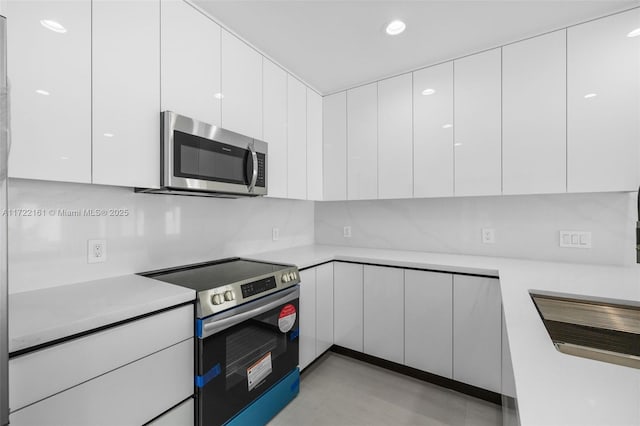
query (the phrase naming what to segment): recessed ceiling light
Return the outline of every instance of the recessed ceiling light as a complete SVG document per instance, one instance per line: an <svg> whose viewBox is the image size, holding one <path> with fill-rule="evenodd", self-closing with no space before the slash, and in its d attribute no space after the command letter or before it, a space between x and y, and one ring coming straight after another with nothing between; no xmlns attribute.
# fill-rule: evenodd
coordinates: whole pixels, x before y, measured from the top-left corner
<svg viewBox="0 0 640 426"><path fill-rule="evenodd" d="M454 143L455 148L456 147L459 147L463 145L462 143L458 142Z"/></svg>
<svg viewBox="0 0 640 426"><path fill-rule="evenodd" d="M103 136L110 138L111 138L115 135L111 133L104 133Z"/></svg>
<svg viewBox="0 0 640 426"><path fill-rule="evenodd" d="M627 37L635 37L640 36L640 28L636 28L627 34Z"/></svg>
<svg viewBox="0 0 640 426"><path fill-rule="evenodd" d="M67 29L62 25L58 22L53 20L42 19L40 22L42 26L52 31L59 33L66 33Z"/></svg>
<svg viewBox="0 0 640 426"><path fill-rule="evenodd" d="M436 91L434 89L428 88L424 90L421 93L426 96L434 94Z"/></svg>
<svg viewBox="0 0 640 426"><path fill-rule="evenodd" d="M444 129L452 128L453 126L454 125L447 123L449 124L445 124L441 127Z"/></svg>
<svg viewBox="0 0 640 426"><path fill-rule="evenodd" d="M583 98L587 99L596 97L598 95L595 93L589 93L583 96L585 97Z"/></svg>
<svg viewBox="0 0 640 426"><path fill-rule="evenodd" d="M214 96L215 98L220 100L224 98L224 95L221 93L218 93L214 94Z"/></svg>
<svg viewBox="0 0 640 426"><path fill-rule="evenodd" d="M63 160L69 160L69 157L65 156L61 156L60 159Z"/></svg>
<svg viewBox="0 0 640 426"><path fill-rule="evenodd" d="M393 20L387 25L386 29L386 33L390 35L397 35L405 31L406 27L406 25L403 21L399 20Z"/></svg>
<svg viewBox="0 0 640 426"><path fill-rule="evenodd" d="M49 96L51 94L48 91L40 89L37 89L35 92L38 94L45 96Z"/></svg>

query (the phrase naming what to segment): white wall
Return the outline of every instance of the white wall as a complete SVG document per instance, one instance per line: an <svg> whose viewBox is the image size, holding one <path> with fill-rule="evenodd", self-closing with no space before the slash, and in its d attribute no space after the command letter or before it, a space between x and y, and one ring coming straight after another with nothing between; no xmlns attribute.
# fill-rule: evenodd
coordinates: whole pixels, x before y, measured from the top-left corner
<svg viewBox="0 0 640 426"><path fill-rule="evenodd" d="M25 291L191 263L310 244L314 242L314 202L262 198L256 199L223 199L143 194L136 194L129 188L11 179L9 183L9 209L45 209L45 217L9 217L9 281L10 293ZM128 217L65 217L48 213L52 209L113 209L129 209ZM87 264L87 239L107 239L107 263ZM280 232L278 241L272 242L272 229L275 225Z"/></svg>
<svg viewBox="0 0 640 426"><path fill-rule="evenodd" d="M525 196L483 197L335 202L316 203L316 243L479 255L513 257L530 259L605 264L626 265L635 264L635 193L600 193ZM558 230L583 230L592 232L593 249L578 249L560 248L558 242ZM482 227L496 228L496 243L492 245L480 243ZM343 238L343 228L346 224L352 226L352 238Z"/></svg>

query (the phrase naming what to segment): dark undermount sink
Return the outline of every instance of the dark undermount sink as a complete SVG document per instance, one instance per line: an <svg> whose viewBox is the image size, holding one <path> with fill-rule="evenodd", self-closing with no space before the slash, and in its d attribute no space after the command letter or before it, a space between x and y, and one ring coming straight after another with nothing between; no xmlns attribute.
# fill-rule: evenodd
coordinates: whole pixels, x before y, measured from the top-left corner
<svg viewBox="0 0 640 426"><path fill-rule="evenodd" d="M640 303L634 302L541 291L530 291L531 297L556 348L563 353L640 369Z"/></svg>

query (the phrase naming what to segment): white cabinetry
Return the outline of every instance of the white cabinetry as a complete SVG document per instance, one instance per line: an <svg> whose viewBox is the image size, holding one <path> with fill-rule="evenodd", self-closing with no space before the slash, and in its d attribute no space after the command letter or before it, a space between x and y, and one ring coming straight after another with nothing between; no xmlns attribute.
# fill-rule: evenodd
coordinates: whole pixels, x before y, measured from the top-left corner
<svg viewBox="0 0 640 426"><path fill-rule="evenodd" d="M268 163L267 168L268 196L272 197L283 198L287 197L287 112L287 73L269 60L263 58L263 99L264 141L268 143Z"/></svg>
<svg viewBox="0 0 640 426"><path fill-rule="evenodd" d="M334 290L335 294L334 315L334 338L335 344L357 351L363 352L363 265L338 262L334 262Z"/></svg>
<svg viewBox="0 0 640 426"><path fill-rule="evenodd" d="M453 378L458 381L499 393L501 392L501 300L498 279L458 275L454 275L453 334L454 338L453 367Z"/></svg>
<svg viewBox="0 0 640 426"><path fill-rule="evenodd" d="M316 271L316 357L318 357L332 346L334 342L334 263L329 263L315 267Z"/></svg>
<svg viewBox="0 0 640 426"><path fill-rule="evenodd" d="M413 143L414 197L451 197L454 193L454 183L453 98L454 94L453 85L453 62L449 62L420 70L413 73Z"/></svg>
<svg viewBox="0 0 640 426"><path fill-rule="evenodd" d="M222 99L222 127L235 132L254 138L262 140L262 118L262 55L231 34L223 30L222 35L221 75Z"/></svg>
<svg viewBox="0 0 640 426"><path fill-rule="evenodd" d="M377 102L377 83L373 83L353 89L347 91L347 153L347 195L349 200L378 199L378 175Z"/></svg>
<svg viewBox="0 0 640 426"><path fill-rule="evenodd" d="M408 73L400 76L380 81L378 87L378 197L382 199L409 198L413 197L413 146L412 123L412 74Z"/></svg>
<svg viewBox="0 0 640 426"><path fill-rule="evenodd" d="M364 265L364 353L400 364L404 363L404 270L399 268L372 266Z"/></svg>
<svg viewBox="0 0 640 426"><path fill-rule="evenodd" d="M567 49L568 113L568 192L616 191L635 191L638 187L638 151L640 136L640 37L627 37L630 32L640 28L640 9L633 10L569 28Z"/></svg>
<svg viewBox="0 0 640 426"><path fill-rule="evenodd" d="M10 177L86 183L91 183L91 1L10 1L7 7L8 24L8 78L11 83L11 110L12 142L8 168Z"/></svg>
<svg viewBox="0 0 640 426"><path fill-rule="evenodd" d="M454 145L455 171L455 196L480 195L497 195L501 193L501 49L494 49L454 61L455 108L455 141Z"/></svg>
<svg viewBox="0 0 640 426"><path fill-rule="evenodd" d="M516 398L515 380L514 375L511 356L510 349L504 316L502 312L502 372L501 393L512 398Z"/></svg>
<svg viewBox="0 0 640 426"><path fill-rule="evenodd" d="M566 191L566 30L562 30L503 47L503 194L513 194L562 193Z"/></svg>
<svg viewBox="0 0 640 426"><path fill-rule="evenodd" d="M453 278L451 274L425 271L405 270L405 331L405 365L448 378L453 378Z"/></svg>
<svg viewBox="0 0 640 426"><path fill-rule="evenodd" d="M307 367L316 357L316 271L314 267L300 272L300 295L299 300L300 316L299 325L300 329L299 338L299 365L301 370Z"/></svg>
<svg viewBox="0 0 640 426"><path fill-rule="evenodd" d="M346 92L340 92L323 98L323 182L324 200L347 200L347 119Z"/></svg>
<svg viewBox="0 0 640 426"><path fill-rule="evenodd" d="M148 426L190 426L194 424L195 411L193 398L190 398L174 408L160 417L148 424Z"/></svg>
<svg viewBox="0 0 640 426"><path fill-rule="evenodd" d="M218 25L193 7L181 0L161 0L161 111L168 110L217 126L221 125L221 83L220 79L221 67L220 60L221 56L220 43L221 31ZM117 20L111 23L116 26Z"/></svg>
<svg viewBox="0 0 640 426"><path fill-rule="evenodd" d="M92 3L92 62L93 120L92 183L136 187L159 187L160 161L159 143L160 137L160 117L158 109L160 102L160 1L96 1Z"/></svg>
<svg viewBox="0 0 640 426"><path fill-rule="evenodd" d="M290 75L288 75L287 105L288 139L287 145L288 153L287 168L288 166L288 198L299 199L306 199L307 193L307 94L307 88L299 81Z"/></svg>
<svg viewBox="0 0 640 426"><path fill-rule="evenodd" d="M312 90L306 87L307 95L307 140L306 161L307 183L307 200L323 200L323 154L322 135L323 127L322 112L323 104L322 97Z"/></svg>

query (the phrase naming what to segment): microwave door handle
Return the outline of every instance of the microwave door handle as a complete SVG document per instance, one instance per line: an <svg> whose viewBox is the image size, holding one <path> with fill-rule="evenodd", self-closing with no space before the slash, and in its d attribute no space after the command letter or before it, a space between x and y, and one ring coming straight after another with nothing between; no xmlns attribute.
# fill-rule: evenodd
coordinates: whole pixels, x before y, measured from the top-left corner
<svg viewBox="0 0 640 426"><path fill-rule="evenodd" d="M252 175L249 187L248 188L248 192L252 192L254 188L257 181L258 169L258 163L256 151L255 151L253 143L252 142L249 146L249 148L251 153L252 163Z"/></svg>

